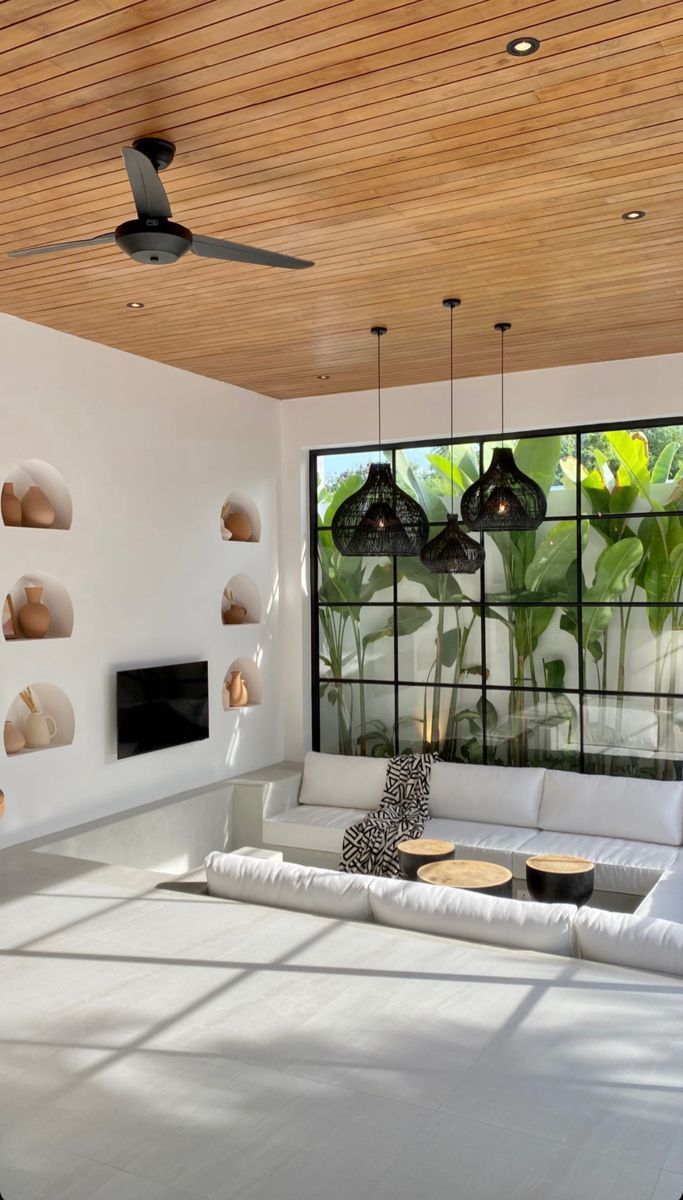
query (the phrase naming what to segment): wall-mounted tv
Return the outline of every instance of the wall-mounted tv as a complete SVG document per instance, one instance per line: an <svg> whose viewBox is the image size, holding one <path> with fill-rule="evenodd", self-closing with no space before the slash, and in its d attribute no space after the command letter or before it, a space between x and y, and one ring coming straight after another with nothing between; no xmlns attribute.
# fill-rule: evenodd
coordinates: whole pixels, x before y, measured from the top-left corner
<svg viewBox="0 0 683 1200"><path fill-rule="evenodd" d="M208 738L209 734L208 665L206 661L193 662L118 671L116 678L117 743L117 757L121 759Z"/></svg>

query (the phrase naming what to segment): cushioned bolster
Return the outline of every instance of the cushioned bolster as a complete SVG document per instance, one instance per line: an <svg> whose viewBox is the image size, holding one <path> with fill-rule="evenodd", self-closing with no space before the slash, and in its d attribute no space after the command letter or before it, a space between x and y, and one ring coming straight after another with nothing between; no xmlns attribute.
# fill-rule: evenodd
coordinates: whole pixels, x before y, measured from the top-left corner
<svg viewBox="0 0 683 1200"><path fill-rule="evenodd" d="M664 872L654 887L645 897L636 910L636 915L663 919L677 922L683 926L683 872L679 869Z"/></svg>
<svg viewBox="0 0 683 1200"><path fill-rule="evenodd" d="M302 784L298 802L303 805L342 807L369 810L379 810L386 777L387 759L347 756L308 752L305 758Z"/></svg>
<svg viewBox="0 0 683 1200"><path fill-rule="evenodd" d="M571 932L576 909L569 905L547 905L467 893L462 890L404 881L373 878L369 887L373 916L378 923L421 932L505 946L571 956L572 942Z"/></svg>
<svg viewBox="0 0 683 1200"><path fill-rule="evenodd" d="M537 828L543 784L544 770L534 768L511 768L453 763L435 763L431 769L429 806L431 816L504 825Z"/></svg>
<svg viewBox="0 0 683 1200"><path fill-rule="evenodd" d="M576 941L580 956L587 959L640 969L675 975L683 975L683 925L676 922L644 916L610 912L586 907L579 910L574 925Z"/></svg>
<svg viewBox="0 0 683 1200"><path fill-rule="evenodd" d="M683 782L664 782L572 773L548 770L545 774L539 821L541 829L659 843L666 845L680 845L683 839Z"/></svg>
<svg viewBox="0 0 683 1200"><path fill-rule="evenodd" d="M372 919L368 877L341 873L320 868L245 857L214 851L205 860L207 884L210 895L232 900L296 910L344 919L368 921Z"/></svg>

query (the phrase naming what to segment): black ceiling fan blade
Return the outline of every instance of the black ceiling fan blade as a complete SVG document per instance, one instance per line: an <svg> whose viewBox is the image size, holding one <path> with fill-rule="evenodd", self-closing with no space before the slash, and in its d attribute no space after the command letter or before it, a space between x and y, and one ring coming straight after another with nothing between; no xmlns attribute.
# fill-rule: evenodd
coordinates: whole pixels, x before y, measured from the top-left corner
<svg viewBox="0 0 683 1200"><path fill-rule="evenodd" d="M196 254L202 257L289 269L302 269L314 266L313 262L216 238L193 234L191 250Z"/></svg>
<svg viewBox="0 0 683 1200"><path fill-rule="evenodd" d="M116 240L113 232L85 239L79 239L70 241L24 248L8 252L8 257L14 258L35 256L54 252L85 248L98 245L111 244Z"/></svg>
<svg viewBox="0 0 683 1200"><path fill-rule="evenodd" d="M122 155L128 176L138 216L145 217L170 218L173 214L163 185L153 164L144 154L132 147L126 146L122 148Z"/></svg>

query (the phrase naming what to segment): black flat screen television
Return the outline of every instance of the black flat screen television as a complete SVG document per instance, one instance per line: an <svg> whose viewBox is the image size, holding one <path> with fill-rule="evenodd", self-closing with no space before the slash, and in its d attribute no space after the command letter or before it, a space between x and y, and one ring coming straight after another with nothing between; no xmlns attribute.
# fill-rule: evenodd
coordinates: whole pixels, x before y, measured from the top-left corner
<svg viewBox="0 0 683 1200"><path fill-rule="evenodd" d="M117 757L121 759L208 738L209 734L208 691L208 662L195 662L118 671L116 678L117 741Z"/></svg>

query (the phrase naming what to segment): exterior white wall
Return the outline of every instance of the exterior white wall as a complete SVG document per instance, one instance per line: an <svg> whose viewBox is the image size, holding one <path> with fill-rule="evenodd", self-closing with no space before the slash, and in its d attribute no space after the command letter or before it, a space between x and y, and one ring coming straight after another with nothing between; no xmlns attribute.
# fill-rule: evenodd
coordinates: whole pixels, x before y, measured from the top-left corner
<svg viewBox="0 0 683 1200"><path fill-rule="evenodd" d="M73 604L75 621L72 638L7 642L0 636L0 707L3 721L18 691L30 683L57 684L68 696L76 713L73 745L8 758L0 747L0 785L6 796L6 811L0 822L0 845L27 839L247 771L284 757L279 680L277 523L279 460L279 403L259 395L1 315L0 476L3 480L22 460L43 459L61 471L71 491L74 523L69 531L0 528L1 597L22 577L45 571L63 581ZM210 733L209 740L116 762L114 680L117 667L196 660L209 661ZM224 713L220 699L224 676L234 658L255 657L262 672L263 701L259 707ZM259 544L224 543L220 535L220 511L229 491L248 492L260 510L262 532ZM261 592L262 624L224 627L220 617L222 589L235 574L251 575Z"/></svg>
<svg viewBox="0 0 683 1200"><path fill-rule="evenodd" d="M309 449L372 443L376 438L376 392L372 390L321 397L308 397L282 403L282 499L280 517L280 549L284 692L286 715L285 743L287 758L298 759L311 744L308 519L308 453ZM683 419L683 354L613 361L511 374L506 377L506 427L510 432L604 422L662 418ZM384 390L382 412L383 438L389 441L439 439L447 435L449 424L449 382L442 382ZM455 430L457 437L495 432L499 426L499 382L494 376L457 380L455 390Z"/></svg>

